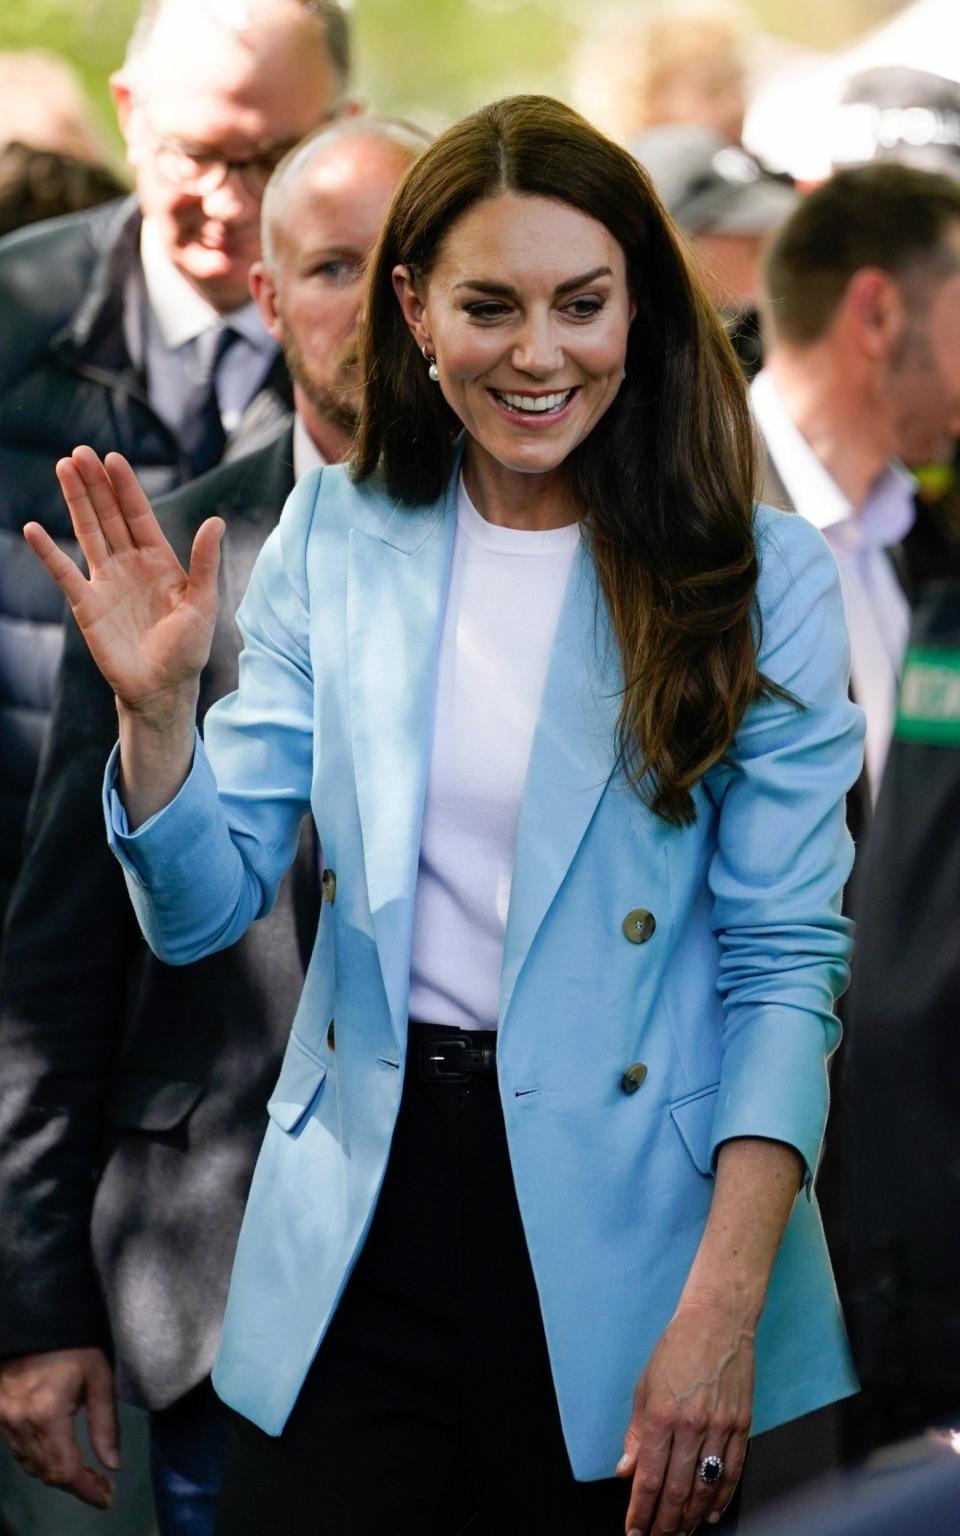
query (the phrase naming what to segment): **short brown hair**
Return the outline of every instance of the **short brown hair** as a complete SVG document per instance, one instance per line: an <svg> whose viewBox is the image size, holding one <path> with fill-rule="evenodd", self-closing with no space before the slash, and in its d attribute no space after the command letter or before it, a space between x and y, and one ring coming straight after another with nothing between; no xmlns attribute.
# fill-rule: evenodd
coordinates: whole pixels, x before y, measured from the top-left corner
<svg viewBox="0 0 960 1536"><path fill-rule="evenodd" d="M960 226L960 185L948 177L893 163L868 165L839 172L803 200L774 238L766 259L766 319L774 338L795 345L809 345L824 336L854 274L867 267L879 268L897 279L918 278L928 293L930 284L960 266L960 247L953 248L948 237L953 226Z"/></svg>

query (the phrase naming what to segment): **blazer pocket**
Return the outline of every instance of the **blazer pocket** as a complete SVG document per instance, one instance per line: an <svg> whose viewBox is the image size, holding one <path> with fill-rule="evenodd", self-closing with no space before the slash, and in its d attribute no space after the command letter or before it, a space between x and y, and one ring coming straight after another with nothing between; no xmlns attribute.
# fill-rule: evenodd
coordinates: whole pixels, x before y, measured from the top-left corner
<svg viewBox="0 0 960 1536"><path fill-rule="evenodd" d="M327 1071L326 1065L313 1055L295 1036L291 1035L278 1080L267 1106L268 1115L279 1128L288 1133L294 1133L306 1118L323 1084Z"/></svg>
<svg viewBox="0 0 960 1536"><path fill-rule="evenodd" d="M152 1132L162 1132L174 1129L186 1119L204 1094L204 1085L188 1081L169 1079L143 1072L124 1072L115 1079L109 1097L107 1111L110 1124L116 1128Z"/></svg>
<svg viewBox="0 0 960 1536"><path fill-rule="evenodd" d="M670 1105L670 1114L694 1165L700 1173L709 1176L714 1172L711 1159L712 1134L719 1084L714 1084L683 1097Z"/></svg>

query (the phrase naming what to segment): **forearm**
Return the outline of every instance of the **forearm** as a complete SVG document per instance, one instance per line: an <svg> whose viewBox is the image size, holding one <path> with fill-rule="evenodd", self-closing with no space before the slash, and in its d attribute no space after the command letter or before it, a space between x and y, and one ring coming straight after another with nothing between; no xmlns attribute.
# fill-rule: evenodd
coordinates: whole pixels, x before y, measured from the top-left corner
<svg viewBox="0 0 960 1536"><path fill-rule="evenodd" d="M120 757L117 787L126 812L129 829L134 831L173 800L189 775L194 752L196 717L199 684L195 681L152 701L149 708L130 709L118 699L117 708L119 725Z"/></svg>
<svg viewBox="0 0 960 1536"><path fill-rule="evenodd" d="M802 1180L805 1164L796 1149L782 1142L758 1138L737 1138L724 1143L719 1150L714 1194L706 1227L681 1296L680 1306L695 1305L725 1306L754 1327L761 1313L774 1260Z"/></svg>

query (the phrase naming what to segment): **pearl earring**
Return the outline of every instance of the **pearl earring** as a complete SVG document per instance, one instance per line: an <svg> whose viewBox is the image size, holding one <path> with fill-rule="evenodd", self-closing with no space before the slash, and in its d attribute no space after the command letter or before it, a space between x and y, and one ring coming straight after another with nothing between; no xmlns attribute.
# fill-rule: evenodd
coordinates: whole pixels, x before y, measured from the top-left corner
<svg viewBox="0 0 960 1536"><path fill-rule="evenodd" d="M427 345L422 348L422 354L425 360L428 364L428 376L431 381L435 383L439 381L439 372L435 355L431 354Z"/></svg>

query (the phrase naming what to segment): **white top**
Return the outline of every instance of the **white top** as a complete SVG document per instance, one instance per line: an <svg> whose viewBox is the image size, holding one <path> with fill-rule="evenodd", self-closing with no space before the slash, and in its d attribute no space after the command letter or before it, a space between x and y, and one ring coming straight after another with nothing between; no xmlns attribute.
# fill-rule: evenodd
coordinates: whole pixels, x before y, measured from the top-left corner
<svg viewBox="0 0 960 1536"><path fill-rule="evenodd" d="M492 1029L497 1027L503 947L519 808L552 644L579 537L579 525L532 532L489 524L470 502L461 479L451 575L440 641L434 730L423 823L414 925L409 1011L412 1019L464 1029Z"/></svg>
<svg viewBox="0 0 960 1536"><path fill-rule="evenodd" d="M279 347L269 335L253 300L226 315L220 314L173 264L153 221L144 218L141 231L140 252L143 283L130 283L125 296L124 326L128 350L135 363L144 367L150 400L159 415L176 434L182 424L183 404L192 389L191 345L202 332L226 322L240 337L226 352L217 369L215 384L224 431L232 432L268 374Z"/></svg>
<svg viewBox="0 0 960 1536"><path fill-rule="evenodd" d="M866 714L865 767L871 798L876 798L894 726L897 688L910 626L910 607L886 551L903 539L913 524L915 481L901 465L891 462L872 485L861 507L854 508L821 463L793 421L768 371L762 370L751 385L752 406L758 426L794 509L822 531L837 559L851 644L851 676L854 695Z"/></svg>

